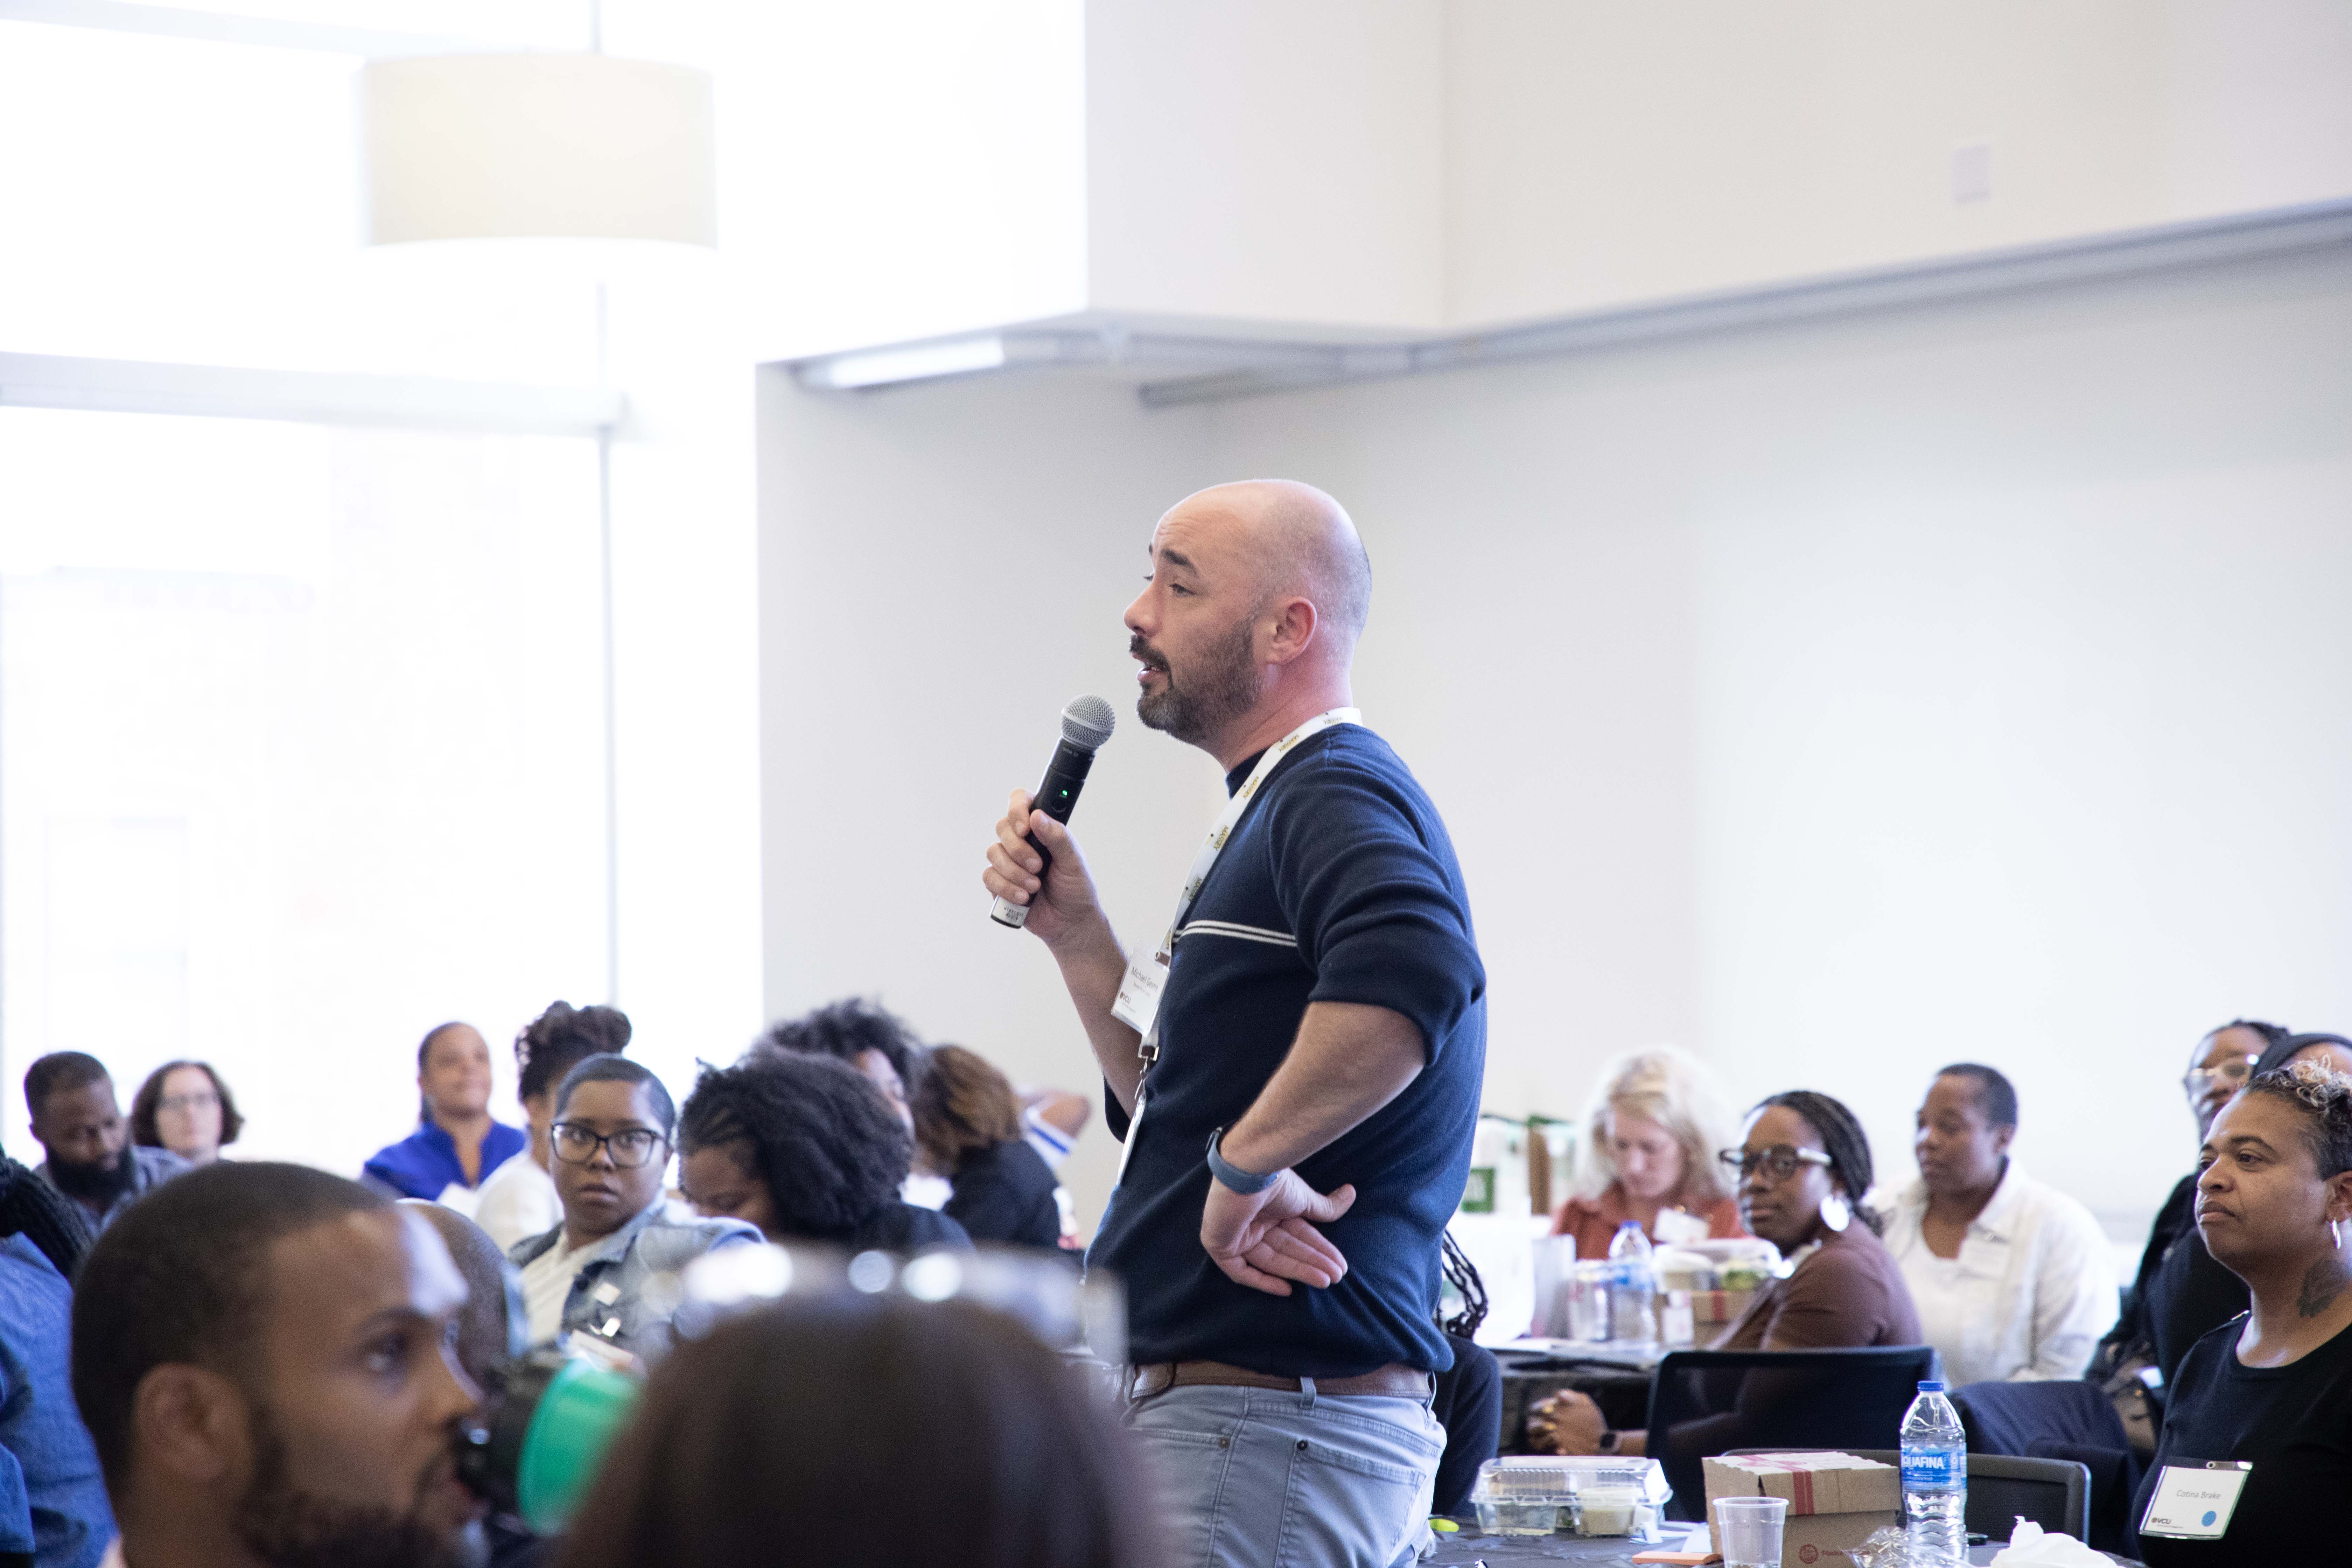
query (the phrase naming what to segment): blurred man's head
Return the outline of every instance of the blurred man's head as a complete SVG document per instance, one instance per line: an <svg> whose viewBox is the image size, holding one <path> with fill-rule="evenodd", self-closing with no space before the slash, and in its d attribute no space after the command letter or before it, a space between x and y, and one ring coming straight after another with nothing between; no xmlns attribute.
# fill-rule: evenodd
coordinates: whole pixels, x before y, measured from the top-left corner
<svg viewBox="0 0 2352 1568"><path fill-rule="evenodd" d="M102 1207L129 1188L135 1176L133 1163L126 1152L130 1135L107 1068L95 1058L80 1052L58 1052L38 1058L26 1072L25 1089L32 1132L46 1151L50 1178L68 1194Z"/></svg>
<svg viewBox="0 0 2352 1568"><path fill-rule="evenodd" d="M73 1329L75 1395L101 1461L131 1562L169 1539L182 1562L270 1564L274 1568L434 1568L460 1562L461 1542L483 1506L457 1477L457 1447L480 1394L455 1360L456 1331L467 1289L435 1228L354 1183L302 1166L223 1163L167 1184L125 1213L92 1249L77 1283Z"/></svg>

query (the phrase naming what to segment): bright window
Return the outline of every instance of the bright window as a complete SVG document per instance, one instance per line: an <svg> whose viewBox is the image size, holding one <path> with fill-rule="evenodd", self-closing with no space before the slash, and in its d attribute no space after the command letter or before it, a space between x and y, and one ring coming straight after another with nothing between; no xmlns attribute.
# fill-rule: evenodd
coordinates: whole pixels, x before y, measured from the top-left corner
<svg viewBox="0 0 2352 1568"><path fill-rule="evenodd" d="M444 1017L471 1018L491 1037L502 1083L494 1111L514 1117L504 1038L553 996L601 1000L606 981L602 633L594 446L584 440L360 431L232 420L0 408L0 1014L10 1147L32 1158L18 1082L29 1060L49 1049L84 1048L110 1064L125 1103L150 1068L180 1054L214 1061L234 1088L251 1122L238 1154L294 1157L345 1171L414 1125L413 1043Z"/></svg>

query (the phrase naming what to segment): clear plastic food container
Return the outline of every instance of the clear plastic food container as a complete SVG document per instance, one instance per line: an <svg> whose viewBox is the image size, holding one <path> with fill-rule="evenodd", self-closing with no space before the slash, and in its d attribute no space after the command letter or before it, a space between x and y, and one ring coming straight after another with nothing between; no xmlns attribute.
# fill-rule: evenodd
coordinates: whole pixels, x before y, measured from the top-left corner
<svg viewBox="0 0 2352 1568"><path fill-rule="evenodd" d="M1657 1461L1645 1458L1613 1456L1507 1456L1483 1463L1471 1497L1482 1529L1493 1534L1543 1535L1562 1531L1577 1535L1624 1537L1647 1542L1657 1541L1664 1505L1673 1496Z"/></svg>

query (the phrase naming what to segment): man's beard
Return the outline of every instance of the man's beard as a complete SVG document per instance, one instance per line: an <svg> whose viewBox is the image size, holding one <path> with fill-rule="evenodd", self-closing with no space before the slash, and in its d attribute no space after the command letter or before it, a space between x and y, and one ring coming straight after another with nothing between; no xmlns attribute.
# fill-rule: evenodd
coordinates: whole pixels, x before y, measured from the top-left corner
<svg viewBox="0 0 2352 1568"><path fill-rule="evenodd" d="M48 1174L60 1192L77 1200L106 1205L131 1190L136 1175L135 1156L128 1146L119 1152L111 1168L100 1163L64 1163L52 1154L48 1161Z"/></svg>
<svg viewBox="0 0 2352 1568"><path fill-rule="evenodd" d="M1261 680L1255 657L1255 612L1242 618L1223 640L1211 644L1180 683L1164 657L1137 635L1131 637L1129 654L1163 672L1162 689L1139 695L1136 710L1144 724L1186 743L1199 744L1213 736L1256 703L1261 694Z"/></svg>
<svg viewBox="0 0 2352 1568"><path fill-rule="evenodd" d="M289 1475L288 1445L268 1407L256 1400L251 1407L257 1465L254 1479L237 1505L233 1522L238 1535L260 1560L275 1568L463 1568L468 1560L463 1532L436 1530L418 1517L425 1489L421 1477L416 1507L404 1513L386 1506L323 1498L298 1490Z"/></svg>

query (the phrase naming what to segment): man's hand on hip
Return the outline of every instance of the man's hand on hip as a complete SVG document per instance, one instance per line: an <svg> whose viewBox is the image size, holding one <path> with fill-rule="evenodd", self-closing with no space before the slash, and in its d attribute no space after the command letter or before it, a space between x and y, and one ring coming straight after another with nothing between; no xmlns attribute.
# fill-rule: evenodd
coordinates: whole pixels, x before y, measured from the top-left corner
<svg viewBox="0 0 2352 1568"><path fill-rule="evenodd" d="M1201 1230L1202 1245L1220 1268L1236 1282L1276 1296L1289 1296L1294 1281L1319 1289L1331 1286L1346 1274L1349 1266L1343 1255L1315 1226L1339 1219L1352 1205L1356 1194L1351 1184L1344 1184L1328 1195L1316 1193L1291 1170L1284 1169L1264 1192L1242 1195L1212 1177Z"/></svg>

